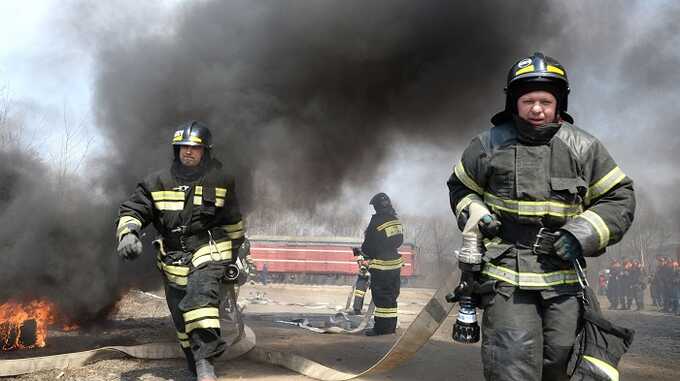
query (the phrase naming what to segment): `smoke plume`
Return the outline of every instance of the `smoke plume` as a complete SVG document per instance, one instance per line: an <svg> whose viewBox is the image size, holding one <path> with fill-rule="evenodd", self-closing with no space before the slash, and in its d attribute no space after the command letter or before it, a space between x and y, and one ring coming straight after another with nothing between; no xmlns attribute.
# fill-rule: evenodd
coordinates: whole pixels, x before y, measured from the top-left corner
<svg viewBox="0 0 680 381"><path fill-rule="evenodd" d="M92 54L95 75L93 105L97 126L108 143L84 175L90 187L66 204L40 182L45 167L3 150L0 171L3 180L2 211L2 289L54 293L57 287L68 310L96 314L112 304L119 290L131 284L146 263L119 269L113 253L113 224L117 207L145 174L170 164L172 133L180 123L193 119L205 120L214 132L214 152L237 177L238 191L246 212L269 207L311 213L321 210L321 205L361 190L384 185L385 168L395 168L394 146L424 147L422 154L411 147L398 163L413 164L413 173L399 171L397 199L412 199L415 204L438 198L446 205L444 181L469 138L489 127L489 118L505 103L501 89L511 63L538 50L557 58L567 67L571 81L570 109L577 123L602 139L627 173L637 181L673 189L679 180L672 170L680 144L674 127L679 120L671 105L677 103L679 6L659 0L657 9L645 2L610 3L525 1L521 2L485 1L468 2L387 0L373 1L233 1L186 1L169 10L150 2L74 3L65 9L69 35ZM93 201L92 186L101 197ZM657 176L650 162L665 176Z"/></svg>

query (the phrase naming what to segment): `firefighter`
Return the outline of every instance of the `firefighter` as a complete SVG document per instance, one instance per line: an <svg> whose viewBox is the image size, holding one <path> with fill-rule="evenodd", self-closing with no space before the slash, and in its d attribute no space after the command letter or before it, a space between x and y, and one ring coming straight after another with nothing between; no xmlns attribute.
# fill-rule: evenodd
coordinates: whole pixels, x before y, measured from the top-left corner
<svg viewBox="0 0 680 381"><path fill-rule="evenodd" d="M646 285L644 271L641 264L639 260L633 260L629 271L629 275L632 298L635 302L636 307L636 311L640 311L644 309L644 297L643 293L646 288Z"/></svg>
<svg viewBox="0 0 680 381"><path fill-rule="evenodd" d="M233 176L227 174L221 162L211 157L212 135L207 126L201 122L193 121L183 125L176 131L172 140L174 159L170 167L151 174L138 184L133 194L120 206L117 233L119 255L126 259L134 259L142 253L142 243L139 238L141 230L151 223L162 236L154 242L157 250L157 265L163 276L167 303L175 325L179 342L185 354L189 369L201 381L216 381L213 360L225 351L226 344L220 334L219 305L222 298L221 290L226 277L233 276L238 251L244 238L245 230L235 192L235 181Z"/></svg>
<svg viewBox="0 0 680 381"><path fill-rule="evenodd" d="M397 216L390 199L385 193L378 193L369 200L375 211L365 232L365 238L361 248L365 258L369 260L370 286L373 301L375 305L374 318L375 323L373 328L364 332L368 336L374 336L395 333L398 313L397 308L397 301L400 291L400 272L404 262L397 250L403 242L403 227Z"/></svg>
<svg viewBox="0 0 680 381"><path fill-rule="evenodd" d="M660 309L663 307L663 300L661 280L659 273L664 264L664 258L661 256L656 256L656 268L652 280L651 279L650 291L652 302L654 306Z"/></svg>
<svg viewBox="0 0 680 381"><path fill-rule="evenodd" d="M673 308L674 301L673 294L673 289L672 285L673 281L673 262L669 257L664 257L663 263L662 267L658 270L657 275L659 279L660 290L662 297L662 312L671 312Z"/></svg>
<svg viewBox="0 0 680 381"><path fill-rule="evenodd" d="M606 247L619 241L632 223L635 206L633 183L617 165L599 140L574 125L572 117L567 112L569 85L565 68L553 58L536 53L515 63L508 74L505 109L491 119L493 127L473 139L449 178L450 205L463 231L463 243L476 236L479 256L458 254L459 265L464 271L460 288L495 282L492 295L481 295L479 304L485 309L482 325L482 360L485 378L489 380L568 380L567 364L575 339L580 314L579 285L572 261L578 261L585 266L585 258L602 255Z"/></svg>
<svg viewBox="0 0 680 381"><path fill-rule="evenodd" d="M620 285L621 269L621 265L618 259L613 259L610 264L610 275L608 287L608 292L607 296L609 301L609 309L614 310L619 307Z"/></svg>
<svg viewBox="0 0 680 381"><path fill-rule="evenodd" d="M624 257L623 262L623 268L621 285L622 294L621 298L622 298L623 309L628 310L631 308L633 299L633 292L632 288L633 284L631 276L632 264L631 260Z"/></svg>

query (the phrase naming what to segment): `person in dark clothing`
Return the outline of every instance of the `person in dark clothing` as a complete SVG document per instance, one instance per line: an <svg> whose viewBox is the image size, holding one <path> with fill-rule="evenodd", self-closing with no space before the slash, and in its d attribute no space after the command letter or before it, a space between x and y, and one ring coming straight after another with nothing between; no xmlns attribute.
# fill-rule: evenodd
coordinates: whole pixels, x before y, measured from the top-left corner
<svg viewBox="0 0 680 381"><path fill-rule="evenodd" d="M635 206L633 182L619 167L599 140L573 124L573 119L567 112L569 85L565 68L555 59L538 52L516 62L508 72L505 109L491 119L493 127L474 138L464 152L448 181L450 205L463 233L463 248L456 254L462 273L460 288L476 284L495 284L490 295L481 295L484 311L482 325L482 361L485 379L490 380L539 381L568 381L567 366L576 337L581 309L578 295L580 288L574 266L574 260L585 266L585 258L603 255L607 246L619 242L632 223Z"/></svg>
<svg viewBox="0 0 680 381"><path fill-rule="evenodd" d="M635 302L636 306L636 311L640 311L644 309L644 291L646 288L645 275L640 262L638 260L634 260L631 267L629 271L630 285L631 289L632 297Z"/></svg>
<svg viewBox="0 0 680 381"><path fill-rule="evenodd" d="M403 226L399 220L388 196L384 193L378 193L369 202L374 207L375 211L365 232L365 238L361 248L365 258L369 260L369 268L371 280L370 287L375 308L374 317L375 323L373 328L364 333L369 336L381 335L395 333L398 314L397 301L400 291L400 272L404 262L397 250L403 244Z"/></svg>
<svg viewBox="0 0 680 381"><path fill-rule="evenodd" d="M190 371L197 375L197 381L216 381L213 360L225 351L226 345L220 334L220 303L224 297L222 293L225 278L229 272L233 273L238 251L244 238L245 230L236 196L234 177L226 173L221 162L211 157L212 136L208 127L195 120L182 126L175 134L173 140L174 161L170 167L152 174L138 184L136 190L120 207L117 225L118 253L123 259L134 259L142 253L142 243L139 238L140 231L151 223L161 235L154 243L157 250L157 266L163 275L167 303L176 328L179 343L186 356Z"/></svg>

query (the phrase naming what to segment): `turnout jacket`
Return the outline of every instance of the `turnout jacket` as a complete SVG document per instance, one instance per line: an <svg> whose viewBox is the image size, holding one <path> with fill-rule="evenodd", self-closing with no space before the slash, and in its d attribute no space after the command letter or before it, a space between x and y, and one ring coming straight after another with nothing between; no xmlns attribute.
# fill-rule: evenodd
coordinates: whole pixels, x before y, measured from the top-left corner
<svg viewBox="0 0 680 381"><path fill-rule="evenodd" d="M234 177L222 171L222 165L218 160L212 159L201 177L193 181L183 180L169 168L151 174L138 184L133 194L120 206L117 227L117 234L119 241L124 234L135 233L152 223L163 239L158 248L158 266L172 283L182 286L186 285L188 273L192 268L198 268L211 261L231 261L236 259L237 251L244 239L245 229L235 192L235 182ZM184 261L166 260L174 251Z"/></svg>
<svg viewBox="0 0 680 381"><path fill-rule="evenodd" d="M633 183L617 165L599 140L568 122L563 122L540 141L527 141L518 125L522 121L515 118L503 121L473 139L464 152L447 183L450 191L450 205L457 218L472 202L480 202L499 217L502 224L500 236L485 242L483 274L516 286L529 289L551 289L565 285L575 285L578 281L570 264L553 255L534 255L530 250L540 228L568 230L579 241L584 256L598 256L604 253L606 247L619 241L632 223L635 206Z"/></svg>
<svg viewBox="0 0 680 381"><path fill-rule="evenodd" d="M369 269L388 270L399 269L403 266L403 261L398 251L403 242L403 227L401 223L393 213L380 212L373 215L365 232L365 238L361 248L366 258L370 260Z"/></svg>

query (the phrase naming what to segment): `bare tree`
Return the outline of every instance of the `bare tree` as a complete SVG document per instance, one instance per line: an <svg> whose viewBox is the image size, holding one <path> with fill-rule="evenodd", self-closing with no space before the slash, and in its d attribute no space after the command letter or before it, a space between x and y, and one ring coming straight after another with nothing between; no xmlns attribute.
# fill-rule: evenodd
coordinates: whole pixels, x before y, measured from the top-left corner
<svg viewBox="0 0 680 381"><path fill-rule="evenodd" d="M49 155L56 172L56 181L58 191L63 195L67 190L69 180L76 177L86 159L92 144L94 141L94 137L88 129L86 123L82 120L75 122L72 121L66 106L64 105L62 113L62 123L58 141L59 146L57 150Z"/></svg>

